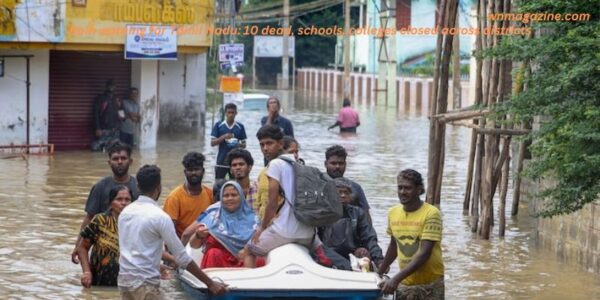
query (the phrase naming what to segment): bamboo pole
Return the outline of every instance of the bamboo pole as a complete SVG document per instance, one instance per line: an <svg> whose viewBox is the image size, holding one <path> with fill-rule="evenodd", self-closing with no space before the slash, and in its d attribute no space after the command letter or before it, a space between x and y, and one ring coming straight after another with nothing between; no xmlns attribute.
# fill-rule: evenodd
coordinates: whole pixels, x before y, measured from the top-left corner
<svg viewBox="0 0 600 300"><path fill-rule="evenodd" d="M442 178L444 163L443 159L444 153L444 146L445 124L441 123L434 119L430 119L430 141L428 165L428 178L427 201L439 207L440 201ZM450 57L452 46L453 35L446 35L443 39L443 48L441 64L439 65L441 68L439 79L437 81L439 85L439 90L437 96L435 114L446 113L448 104L448 84ZM447 10L446 24L448 28L454 27L458 8L458 0L449 0Z"/></svg>
<svg viewBox="0 0 600 300"><path fill-rule="evenodd" d="M474 184L473 193L471 202L473 203L471 211L472 218L471 221L471 232L478 232L479 227L478 226L480 220L481 194L481 180L483 168L482 166L483 162L483 153L485 145L483 135L477 134L478 143L476 148L475 167L475 172L473 184Z"/></svg>
<svg viewBox="0 0 600 300"><path fill-rule="evenodd" d="M443 178L443 174L445 158L445 125L443 125L443 129L441 129L442 133L440 137L441 141L440 142L441 147L440 150L440 156L439 163L437 180L436 184L437 184L434 197L435 201L434 203L439 209L441 202L441 189Z"/></svg>
<svg viewBox="0 0 600 300"><path fill-rule="evenodd" d="M490 230L492 225L493 203L493 186L494 174L493 170L494 158L497 154L498 149L497 146L496 139L492 137L487 137L485 143L485 154L483 170L482 199L483 205L481 223L480 236L485 239L489 239L490 235ZM487 81L488 90L487 88L486 102L487 106L490 110L495 103L497 89L499 69L498 63L496 58L492 58L490 75ZM501 9L497 10L495 1L490 1L488 4L488 14L493 14L501 11ZM494 47L497 43L498 39L496 34L492 38L488 37L488 48ZM494 127L494 121L490 120L490 127ZM497 21L492 23L497 26Z"/></svg>
<svg viewBox="0 0 600 300"><path fill-rule="evenodd" d="M487 22L487 15L488 5L486 0L479 0L480 3L479 8L479 36L481 40L481 51L485 51L486 49L490 48L490 36L483 33L488 25ZM491 71L491 62L489 58L485 57L482 61L482 72L481 70L482 78L482 104L487 106L487 97L485 97L488 92L490 69Z"/></svg>
<svg viewBox="0 0 600 300"><path fill-rule="evenodd" d="M480 177L476 176L480 173L480 166L477 162L481 157L479 152L478 141L479 136L474 129L472 132L472 147L471 151L474 155L469 162L469 167L468 174L472 174L473 178L467 177L469 178L465 193L465 199L463 203L463 207L467 206L470 201L471 229L472 232L476 232L477 228L479 211L479 196L478 198ZM475 101L474 105L477 106L481 104L482 100L482 62L481 58L476 58L476 70ZM475 53L481 53L482 45L482 37L480 33L476 37ZM481 10L481 1L477 1L477 14L479 19L479 13ZM473 125L476 126L480 121L473 119ZM481 24L478 18L477 25L479 28Z"/></svg>
<svg viewBox="0 0 600 300"><path fill-rule="evenodd" d="M490 113L490 109L484 109L480 110L469 111L455 112L449 112L435 115L434 118L437 118L439 122L444 123L474 118L477 117L484 116Z"/></svg>
<svg viewBox="0 0 600 300"><path fill-rule="evenodd" d="M437 98L439 79L439 68L440 64L442 47L443 43L443 35L441 32L442 27L445 25L446 7L446 2L451 0L438 0L439 4L437 8L437 22L436 27L439 31L437 36L434 66L433 83L433 89L431 97L430 116L436 114L437 108Z"/></svg>
<svg viewBox="0 0 600 300"><path fill-rule="evenodd" d="M528 135L532 131L528 129L521 129L499 128L481 128L475 124L462 123L458 122L457 123L453 123L453 125L456 125L474 129L476 130L478 134L490 135L499 136L497 135L512 136Z"/></svg>
<svg viewBox="0 0 600 300"><path fill-rule="evenodd" d="M453 72L452 77L453 83L452 98L453 100L452 105L453 109L456 109L462 107L462 103L461 99L462 97L461 92L461 77L460 54L460 36L458 30L457 33L453 38L453 49L452 62ZM460 19L456 17L455 26L459 28Z"/></svg>
<svg viewBox="0 0 600 300"><path fill-rule="evenodd" d="M517 160L516 171L515 178L513 186L514 191L513 192L513 200L511 212L511 216L516 216L518 213L519 204L520 200L520 195L521 175L523 168L523 162L525 154L525 150L526 144L524 139L519 142L519 148Z"/></svg>
<svg viewBox="0 0 600 300"><path fill-rule="evenodd" d="M473 172L474 166L475 152L477 144L477 139L478 133L473 129L471 135L472 133L471 139L469 157L468 162L467 177L464 200L463 201L463 215L467 215L469 212L470 204L471 192L473 185Z"/></svg>
<svg viewBox="0 0 600 300"><path fill-rule="evenodd" d="M502 175L500 196L499 213L499 237L505 237L506 217L506 199L508 187L509 175L510 156L504 161L502 169ZM510 138L504 140L504 143L510 144Z"/></svg>
<svg viewBox="0 0 600 300"><path fill-rule="evenodd" d="M525 155L526 143L525 139L522 139L519 143L519 149L517 158L516 163L516 173L514 176L515 178L513 184L513 199L511 212L511 216L516 216L518 212L521 190L520 188L521 184L521 175L523 168L523 163ZM515 80L514 95L518 94L522 92L524 88L524 78L528 69L529 65L529 61L527 59L520 67L516 75ZM524 129L527 127L523 125L522 128ZM528 37L531 38L532 34Z"/></svg>
<svg viewBox="0 0 600 300"><path fill-rule="evenodd" d="M472 183L473 186L471 196L471 207L470 211L471 217L471 232L476 233L478 230L479 217L480 199L481 166L482 162L483 137L472 130L476 140L475 147L474 172L474 177ZM475 100L475 105L480 105L483 100L483 63L482 59L478 57L476 60L476 77ZM483 29L482 25L485 20L482 20L483 0L479 0L477 3L477 13L478 17L477 21L477 25L480 31L476 38L476 53L480 54L483 48ZM473 125L476 126L480 123L478 120L473 120Z"/></svg>
<svg viewBox="0 0 600 300"><path fill-rule="evenodd" d="M440 79L440 74L439 70L441 62L441 57L443 41L443 36L441 28L445 26L447 17L446 10L447 1L453 1L451 0L440 0L438 4L437 11L438 17L436 27L439 29L436 44L435 61L434 65L432 101L430 107L430 116L437 114L438 106L437 96ZM436 146L438 143L436 132L436 126L437 120L430 118L430 128L428 148L428 182L426 194L426 202L433 204L435 203L434 196L437 184L437 176L439 164L437 159L439 159Z"/></svg>
<svg viewBox="0 0 600 300"><path fill-rule="evenodd" d="M493 180L492 193L494 193L501 176L502 168L506 160L508 160L510 155L510 146L511 138L510 136L503 139L502 148L502 149L497 158L494 164L493 169Z"/></svg>

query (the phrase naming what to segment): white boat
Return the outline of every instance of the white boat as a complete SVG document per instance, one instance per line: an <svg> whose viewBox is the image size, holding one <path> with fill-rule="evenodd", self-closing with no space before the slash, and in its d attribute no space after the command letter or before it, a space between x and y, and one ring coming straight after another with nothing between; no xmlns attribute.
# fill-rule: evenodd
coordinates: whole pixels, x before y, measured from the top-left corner
<svg viewBox="0 0 600 300"><path fill-rule="evenodd" d="M314 262L305 247L295 244L287 244L271 251L267 257L265 266L257 268L208 268L203 270L212 280L220 280L229 285L230 292L224 296L216 297L209 297L206 286L187 271L181 269L178 275L179 279L184 283L184 288L194 294L199 299L277 299L288 298L357 299L379 299L381 294L378 284L381 280L377 274L372 272L357 272L332 269L324 267ZM198 249L192 249L188 246L187 250L196 262L200 262L202 257L202 251Z"/></svg>

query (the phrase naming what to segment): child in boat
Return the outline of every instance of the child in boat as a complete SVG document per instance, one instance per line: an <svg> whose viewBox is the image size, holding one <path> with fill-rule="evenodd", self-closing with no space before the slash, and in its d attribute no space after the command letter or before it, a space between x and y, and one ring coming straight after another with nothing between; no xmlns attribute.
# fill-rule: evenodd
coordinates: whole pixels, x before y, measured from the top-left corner
<svg viewBox="0 0 600 300"><path fill-rule="evenodd" d="M252 208L248 205L241 187L236 181L228 181L221 187L220 194L221 201L210 206L198 219L198 227L195 233L190 240L190 246L195 249L205 245L204 255L201 262L201 268L239 267L243 267L243 258L239 257L243 251L244 247L253 235L257 227L258 219ZM264 260L260 257L257 261L257 266L264 266Z"/></svg>

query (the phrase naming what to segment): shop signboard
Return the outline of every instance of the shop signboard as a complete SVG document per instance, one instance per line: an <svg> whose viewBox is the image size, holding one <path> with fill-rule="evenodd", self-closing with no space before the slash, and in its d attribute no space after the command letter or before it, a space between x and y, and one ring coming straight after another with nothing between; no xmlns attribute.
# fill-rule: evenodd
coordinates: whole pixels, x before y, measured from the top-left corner
<svg viewBox="0 0 600 300"><path fill-rule="evenodd" d="M282 57L283 53L283 36L254 36L254 50L253 52L255 57ZM289 57L295 57L295 40L293 36L288 38L288 53Z"/></svg>
<svg viewBox="0 0 600 300"><path fill-rule="evenodd" d="M237 44L219 44L219 62L239 63L244 61L244 44L239 43Z"/></svg>
<svg viewBox="0 0 600 300"><path fill-rule="evenodd" d="M125 59L141 59L164 60L177 60L177 33L174 27L169 26L151 25L127 25L126 30Z"/></svg>

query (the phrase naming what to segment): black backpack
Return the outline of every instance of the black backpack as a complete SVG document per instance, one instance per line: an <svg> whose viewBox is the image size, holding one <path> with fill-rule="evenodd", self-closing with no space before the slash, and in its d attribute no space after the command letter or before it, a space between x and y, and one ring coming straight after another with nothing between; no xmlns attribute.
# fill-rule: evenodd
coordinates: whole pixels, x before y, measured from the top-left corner
<svg viewBox="0 0 600 300"><path fill-rule="evenodd" d="M339 199L339 195L334 181L327 174L320 171L317 168L303 165L298 163L292 159L281 156L279 158L291 164L293 168L295 177L293 192L295 196L295 201L292 206L295 217L303 224L314 227L326 226L334 223L343 216L343 206ZM288 203L291 204L288 198Z"/></svg>

